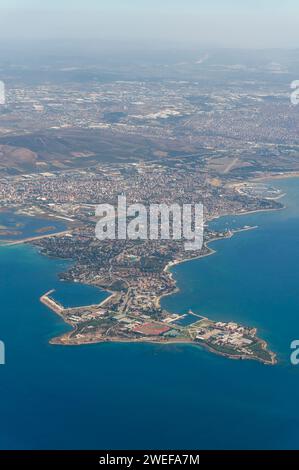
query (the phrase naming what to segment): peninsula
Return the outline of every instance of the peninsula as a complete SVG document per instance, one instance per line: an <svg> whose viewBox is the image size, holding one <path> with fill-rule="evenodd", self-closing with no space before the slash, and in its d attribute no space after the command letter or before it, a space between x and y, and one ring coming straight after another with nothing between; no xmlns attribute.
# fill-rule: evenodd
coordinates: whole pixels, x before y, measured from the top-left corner
<svg viewBox="0 0 299 470"><path fill-rule="evenodd" d="M69 345L77 345L104 342L147 342L163 344L180 343L188 343L208 348L212 352L234 359L247 359L256 360L266 364L273 364L277 362L275 353L269 350L266 342L258 337L256 328L245 326L232 322L213 321L190 310L186 313L169 313L161 308L160 301L163 296L172 294L178 289L169 267L189 259L176 260L167 263L165 267L156 273L152 272L149 280L148 275L138 276L138 284L135 277L128 275L126 279L115 279L98 282L97 285L110 290L110 295L99 304L69 308L64 306L55 299L54 289L41 296L41 302L61 317L73 328L61 336L51 339L50 344ZM196 257L207 256L215 252L205 243L204 253ZM130 273L133 265L137 263L137 257L130 254L129 258L131 263ZM229 237L233 233L227 233L222 237ZM125 278L124 269L122 272Z"/></svg>

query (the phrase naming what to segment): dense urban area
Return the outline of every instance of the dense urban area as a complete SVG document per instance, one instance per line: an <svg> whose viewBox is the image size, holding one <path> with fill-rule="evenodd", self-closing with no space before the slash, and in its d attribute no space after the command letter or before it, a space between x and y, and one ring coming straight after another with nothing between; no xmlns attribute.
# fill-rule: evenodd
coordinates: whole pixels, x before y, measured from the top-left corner
<svg viewBox="0 0 299 470"><path fill-rule="evenodd" d="M223 215L282 208L280 192L267 183L266 178L299 173L298 110L291 104L289 86L292 74L283 61L260 60L243 63L234 58L227 64L216 54L202 53L197 58L160 67L148 64L138 69L111 70L98 66L49 69L53 79L42 80L48 69L41 68L37 79L29 67L27 79L20 79L20 69L12 64L3 68L2 73L6 88L6 103L0 107L0 210L47 220L47 224L29 237L23 237L21 224L14 227L0 226L0 242L10 244L27 242L34 244L43 254L72 260L73 264L68 271L60 274L60 279L98 286L110 293L100 305L70 308L57 303L54 292L43 293L40 300L72 326L72 331L50 341L56 344L78 344L109 341L193 342L229 357L255 359L267 363L276 363L275 354L269 351L265 342L256 336L256 328L231 322L212 321L191 311L171 313L161 307L161 297L176 292L177 286L171 272L172 265L213 253L209 241L233 236L233 230L213 231L208 222ZM99 240L95 238L96 206L103 203L116 206L119 195L126 196L128 203L157 204L203 204L205 225L203 246L200 250L186 251L181 240ZM56 221L63 223L64 229L54 231Z"/></svg>

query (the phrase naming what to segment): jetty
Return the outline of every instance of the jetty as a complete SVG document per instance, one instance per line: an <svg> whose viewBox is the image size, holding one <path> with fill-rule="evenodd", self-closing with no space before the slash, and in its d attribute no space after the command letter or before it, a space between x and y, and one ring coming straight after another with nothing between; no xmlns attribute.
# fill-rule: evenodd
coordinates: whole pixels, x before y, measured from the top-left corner
<svg viewBox="0 0 299 470"><path fill-rule="evenodd" d="M40 297L40 301L45 305L56 313L60 315L65 311L64 307L58 302L51 297L49 296L55 292L54 288Z"/></svg>

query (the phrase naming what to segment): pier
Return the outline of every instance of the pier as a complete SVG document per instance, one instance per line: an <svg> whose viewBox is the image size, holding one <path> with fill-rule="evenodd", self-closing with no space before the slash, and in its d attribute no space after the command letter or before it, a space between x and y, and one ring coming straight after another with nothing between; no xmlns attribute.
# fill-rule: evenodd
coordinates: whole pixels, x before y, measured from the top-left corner
<svg viewBox="0 0 299 470"><path fill-rule="evenodd" d="M54 290L54 288L40 297L40 301L45 305L56 313L60 315L64 312L65 309L64 308L61 304L49 296L56 291Z"/></svg>

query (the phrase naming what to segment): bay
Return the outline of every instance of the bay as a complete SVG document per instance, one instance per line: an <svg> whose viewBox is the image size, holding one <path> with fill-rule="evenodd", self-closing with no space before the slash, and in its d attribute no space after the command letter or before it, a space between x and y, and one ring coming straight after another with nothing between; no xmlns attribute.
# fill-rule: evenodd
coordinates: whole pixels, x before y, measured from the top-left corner
<svg viewBox="0 0 299 470"><path fill-rule="evenodd" d="M190 308L213 319L234 320L257 327L260 335L278 355L279 363L273 367L250 361L234 361L213 354L201 348L188 345L108 344L68 347L49 345L50 338L69 329L62 320L39 302L39 297L49 289L57 288L56 294L66 302L102 299L106 294L99 290L74 284L66 285L58 281L57 274L67 268L69 262L45 258L30 246L0 247L0 338L6 345L6 365L0 367L0 448L7 449L173 448L229 449L268 448L299 448L298 430L299 418L298 402L299 368L290 364L290 341L299 338L299 300L298 296L299 252L298 241L299 219L299 180L289 179L274 182L288 194L283 200L287 206L286 210L219 219L213 223L219 227L248 224L259 225L258 229L237 234L231 239L214 242L211 246L217 251L214 255L176 266L173 272L180 288L178 293L163 300L163 306L172 311L186 312Z"/></svg>

